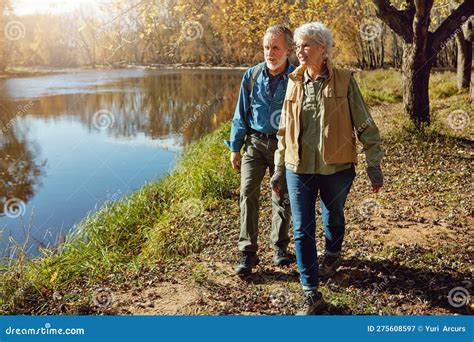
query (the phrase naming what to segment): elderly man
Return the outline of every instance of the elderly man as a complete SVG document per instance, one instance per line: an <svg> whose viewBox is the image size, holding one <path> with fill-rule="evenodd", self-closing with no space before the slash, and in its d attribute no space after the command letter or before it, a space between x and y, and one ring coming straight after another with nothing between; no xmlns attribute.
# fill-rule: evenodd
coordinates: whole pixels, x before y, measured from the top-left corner
<svg viewBox="0 0 474 342"><path fill-rule="evenodd" d="M239 96L232 122L230 141L226 142L231 151L230 161L234 170L241 173L240 204L240 215L241 225L238 246L240 253L240 260L235 270L237 275L247 275L252 272L252 268L258 264L257 247L260 187L267 168L272 176L274 169L274 154L277 147L277 140L276 136L283 102L287 88L288 76L295 68L288 59L293 43L292 32L284 26L278 25L267 29L263 39L263 44L265 61L248 69L245 73L241 84ZM284 266L291 263L292 259L287 252L289 241L288 231L289 223L289 208L287 197L286 183L280 193L272 192L272 216L271 239L274 250L274 265L279 266ZM242 157L240 151L244 145L244 153Z"/></svg>

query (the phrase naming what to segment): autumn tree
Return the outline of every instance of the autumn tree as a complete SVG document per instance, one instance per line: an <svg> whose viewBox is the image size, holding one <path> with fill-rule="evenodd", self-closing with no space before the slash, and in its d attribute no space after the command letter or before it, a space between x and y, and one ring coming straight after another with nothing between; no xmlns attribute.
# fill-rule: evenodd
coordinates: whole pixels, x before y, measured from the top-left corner
<svg viewBox="0 0 474 342"><path fill-rule="evenodd" d="M430 73L434 60L444 44L454 36L455 32L470 15L474 14L474 0L464 0L432 33L430 30L431 12L434 0L406 0L404 8L398 9L391 4L390 0L373 0L376 7L377 16L386 23L402 38L404 43L403 50L402 78L403 88L403 100L405 109L417 127L430 124L430 112L428 88Z"/></svg>

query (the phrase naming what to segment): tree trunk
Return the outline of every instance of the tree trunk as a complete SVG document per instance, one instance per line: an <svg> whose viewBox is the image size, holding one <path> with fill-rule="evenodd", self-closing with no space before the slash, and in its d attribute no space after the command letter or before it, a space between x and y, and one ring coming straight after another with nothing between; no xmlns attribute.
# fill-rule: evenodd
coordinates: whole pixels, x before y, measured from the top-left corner
<svg viewBox="0 0 474 342"><path fill-rule="evenodd" d="M403 95L403 99L405 111L410 115L411 119L417 127L430 124L430 114L429 95L428 91L429 87L429 80L432 62L423 51L419 51L414 45L410 44L404 43L403 54L402 73Z"/></svg>
<svg viewBox="0 0 474 342"><path fill-rule="evenodd" d="M470 100L472 108L474 109L474 61L473 59L471 66L471 73L470 92ZM471 54L474 53L474 43L471 43Z"/></svg>
<svg viewBox="0 0 474 342"><path fill-rule="evenodd" d="M402 81L404 89L404 94L403 98L405 110L410 116L415 125L419 128L430 123L429 88L429 77L434 58L431 58L432 48L431 44L428 38L429 34L430 14L433 0L430 0L425 2L417 1L417 7L412 24L413 30L413 38L412 42L404 42L402 71L403 71Z"/></svg>
<svg viewBox="0 0 474 342"><path fill-rule="evenodd" d="M465 89L469 88L470 84L471 73L472 55L472 43L465 39L462 29L456 32L457 54L457 85L458 89Z"/></svg>

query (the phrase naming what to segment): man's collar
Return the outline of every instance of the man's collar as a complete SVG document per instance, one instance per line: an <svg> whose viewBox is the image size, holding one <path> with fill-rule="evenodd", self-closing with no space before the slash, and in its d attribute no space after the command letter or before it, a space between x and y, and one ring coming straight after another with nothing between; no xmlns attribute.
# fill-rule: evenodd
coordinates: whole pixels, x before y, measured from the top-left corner
<svg viewBox="0 0 474 342"><path fill-rule="evenodd" d="M293 66L289 59L287 59L286 62L286 67L284 71L283 70L283 75L288 75L292 72L294 71ZM270 75L268 71L268 68L265 63L264 71L263 69L264 75L264 76L269 77Z"/></svg>

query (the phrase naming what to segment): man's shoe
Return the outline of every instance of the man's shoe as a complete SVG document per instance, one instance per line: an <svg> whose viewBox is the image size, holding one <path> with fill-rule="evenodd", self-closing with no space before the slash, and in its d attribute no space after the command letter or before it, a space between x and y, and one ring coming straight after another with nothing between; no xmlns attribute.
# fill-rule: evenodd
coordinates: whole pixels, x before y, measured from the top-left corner
<svg viewBox="0 0 474 342"><path fill-rule="evenodd" d="M300 308L295 315L314 315L319 313L326 308L326 304L321 293L315 290L313 291L305 291L304 299L302 304Z"/></svg>
<svg viewBox="0 0 474 342"><path fill-rule="evenodd" d="M238 275L247 275L251 274L252 270L252 268L259 264L259 259L255 252L240 252L240 259L238 264L235 269L235 273Z"/></svg>
<svg viewBox="0 0 474 342"><path fill-rule="evenodd" d="M294 259L286 250L278 249L276 250L275 251L273 261L275 266L287 266L294 262Z"/></svg>
<svg viewBox="0 0 474 342"><path fill-rule="evenodd" d="M335 256L328 255L324 255L322 263L319 269L319 276L324 279L326 279L332 276L340 265L342 260L341 255Z"/></svg>

